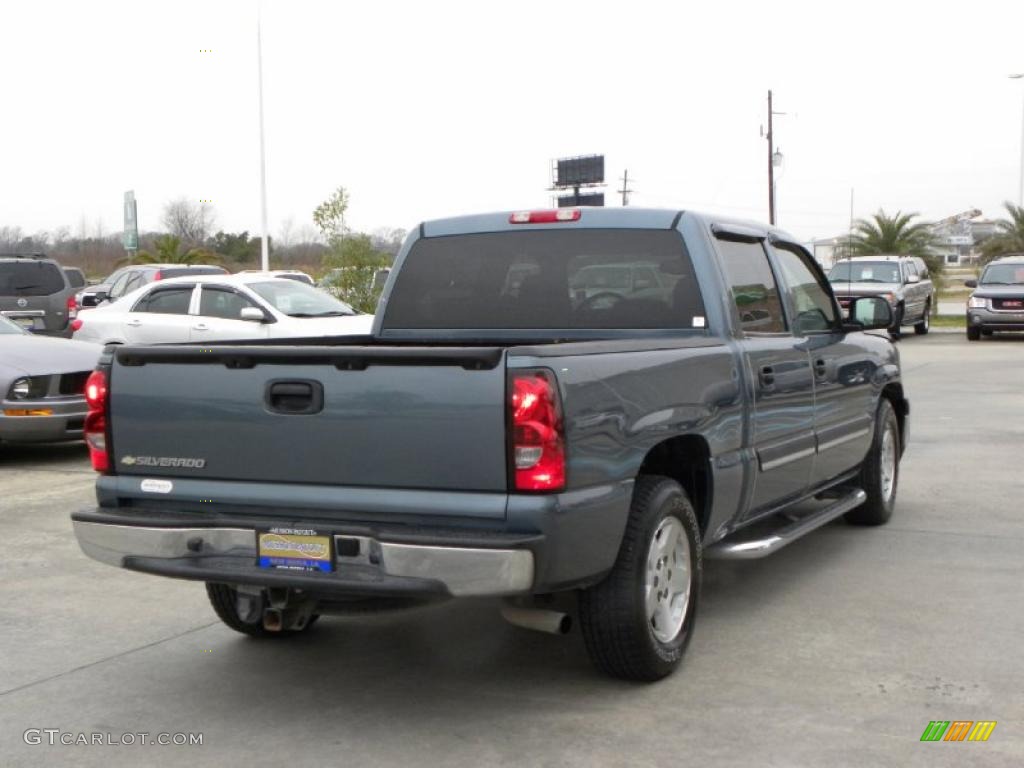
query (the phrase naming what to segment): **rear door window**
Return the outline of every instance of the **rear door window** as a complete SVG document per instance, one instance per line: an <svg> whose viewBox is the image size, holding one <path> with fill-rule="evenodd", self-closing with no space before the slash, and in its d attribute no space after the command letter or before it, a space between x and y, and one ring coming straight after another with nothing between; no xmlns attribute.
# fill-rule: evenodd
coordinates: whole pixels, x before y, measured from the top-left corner
<svg viewBox="0 0 1024 768"><path fill-rule="evenodd" d="M785 333L786 325L778 287L764 248L761 241L750 241L719 238L716 243L734 304L738 313L741 327L745 333Z"/></svg>
<svg viewBox="0 0 1024 768"><path fill-rule="evenodd" d="M148 293L137 302L132 311L137 312L184 315L188 313L194 286L190 285L184 285L155 289Z"/></svg>
<svg viewBox="0 0 1024 768"><path fill-rule="evenodd" d="M0 295L29 297L48 296L63 291L66 285L64 273L55 263L26 259L17 261L0 262Z"/></svg>
<svg viewBox="0 0 1024 768"><path fill-rule="evenodd" d="M417 241L403 263L382 320L384 329L528 330L533 329L688 329L704 327L704 307L692 265L680 234L674 230L602 229L548 230L537 229L428 238Z"/></svg>

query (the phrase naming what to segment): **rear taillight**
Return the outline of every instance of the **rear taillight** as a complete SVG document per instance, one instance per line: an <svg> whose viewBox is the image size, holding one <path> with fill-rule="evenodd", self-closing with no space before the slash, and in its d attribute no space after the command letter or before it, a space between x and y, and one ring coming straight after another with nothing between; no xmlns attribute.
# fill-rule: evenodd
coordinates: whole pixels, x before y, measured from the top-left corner
<svg viewBox="0 0 1024 768"><path fill-rule="evenodd" d="M68 318L73 320L77 317L78 307L76 299L74 295L68 297L66 304Z"/></svg>
<svg viewBox="0 0 1024 768"><path fill-rule="evenodd" d="M581 219L581 210L577 208L562 208L545 210L521 211L512 213L509 218L509 222L513 224L544 223L554 223L576 221Z"/></svg>
<svg viewBox="0 0 1024 768"><path fill-rule="evenodd" d="M93 468L98 472L104 473L109 471L109 460L107 446L108 387L106 373L100 369L91 373L86 382L85 397L88 408L84 426L84 436L89 449Z"/></svg>
<svg viewBox="0 0 1024 768"><path fill-rule="evenodd" d="M83 323L82 319L76 317L76 318L72 320L71 324L71 328L72 332L77 332L82 327Z"/></svg>
<svg viewBox="0 0 1024 768"><path fill-rule="evenodd" d="M513 489L519 491L559 491L565 488L565 448L562 415L558 393L553 374L545 369L513 372L510 381L510 408L511 446L514 478Z"/></svg>
<svg viewBox="0 0 1024 768"><path fill-rule="evenodd" d="M154 273L153 279L154 281L158 281L163 279L162 271L158 270Z"/></svg>

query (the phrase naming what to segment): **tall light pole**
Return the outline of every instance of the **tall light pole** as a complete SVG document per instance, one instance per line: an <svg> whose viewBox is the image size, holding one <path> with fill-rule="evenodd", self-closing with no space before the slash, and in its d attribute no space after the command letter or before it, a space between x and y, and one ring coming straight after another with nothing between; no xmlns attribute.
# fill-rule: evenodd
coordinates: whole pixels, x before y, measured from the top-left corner
<svg viewBox="0 0 1024 768"><path fill-rule="evenodd" d="M775 206L775 193L774 170L776 166L781 165L782 159L781 153L775 153L773 143L773 116L787 114L783 112L775 112L772 107L773 101L772 90L768 90L768 126L766 135L762 127L762 135L768 140L768 184L769 206L769 223L774 226L776 221Z"/></svg>
<svg viewBox="0 0 1024 768"><path fill-rule="evenodd" d="M1018 203L1019 206L1024 207L1024 95L1022 95L1022 114L1021 137L1021 147L1019 188ZM1010 79L1024 79L1024 73L1018 73L1009 75Z"/></svg>
<svg viewBox="0 0 1024 768"><path fill-rule="evenodd" d="M267 205L265 159L264 119L263 96L261 25L261 14L258 8L257 32L258 97L259 111L259 135L260 169L261 223L262 230L261 249L261 268L265 271L269 270L269 243L267 217Z"/></svg>

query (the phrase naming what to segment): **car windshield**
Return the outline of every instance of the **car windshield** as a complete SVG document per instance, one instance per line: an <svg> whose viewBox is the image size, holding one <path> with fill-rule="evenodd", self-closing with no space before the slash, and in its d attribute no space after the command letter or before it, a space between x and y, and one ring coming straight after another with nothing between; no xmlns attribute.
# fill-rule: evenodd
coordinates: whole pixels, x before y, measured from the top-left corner
<svg viewBox="0 0 1024 768"><path fill-rule="evenodd" d="M989 265L983 274L979 282L980 285L1019 285L1024 284L1024 263L1017 263L1015 264L1003 264Z"/></svg>
<svg viewBox="0 0 1024 768"><path fill-rule="evenodd" d="M27 332L23 330L13 322L2 316L0 316L0 335L5 335L24 334Z"/></svg>
<svg viewBox="0 0 1024 768"><path fill-rule="evenodd" d="M51 262L27 260L0 263L0 295L12 296L46 296L61 292L65 287L65 279L61 269Z"/></svg>
<svg viewBox="0 0 1024 768"><path fill-rule="evenodd" d="M319 289L298 281L287 279L273 279L265 282L251 283L248 287L277 310L291 317L325 317L357 314L350 306Z"/></svg>
<svg viewBox="0 0 1024 768"><path fill-rule="evenodd" d="M862 282L901 283L898 263L880 261L878 262L841 262L835 265L829 274L829 282Z"/></svg>

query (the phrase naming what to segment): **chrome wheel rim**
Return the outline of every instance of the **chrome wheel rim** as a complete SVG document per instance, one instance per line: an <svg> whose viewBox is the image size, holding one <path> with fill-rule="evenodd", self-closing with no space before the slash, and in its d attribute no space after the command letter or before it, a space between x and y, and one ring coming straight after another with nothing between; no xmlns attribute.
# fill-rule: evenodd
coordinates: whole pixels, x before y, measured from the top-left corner
<svg viewBox="0 0 1024 768"><path fill-rule="evenodd" d="M926 308L923 325L925 329L930 329L930 305Z"/></svg>
<svg viewBox="0 0 1024 768"><path fill-rule="evenodd" d="M670 516L663 519L655 530L649 545L646 564L645 599L647 619L654 637L661 643L669 643L677 637L682 627L688 608L691 585L691 562L688 538L682 524L677 518Z"/></svg>
<svg viewBox="0 0 1024 768"><path fill-rule="evenodd" d="M883 434L880 459L881 486L883 499L887 502L891 500L895 490L897 468L896 445L895 433L892 427L888 426Z"/></svg>

